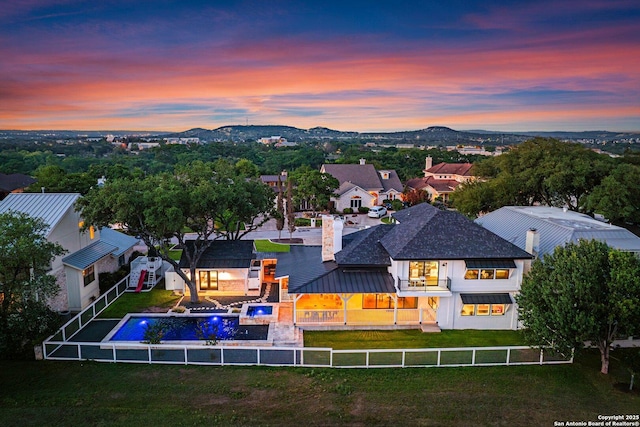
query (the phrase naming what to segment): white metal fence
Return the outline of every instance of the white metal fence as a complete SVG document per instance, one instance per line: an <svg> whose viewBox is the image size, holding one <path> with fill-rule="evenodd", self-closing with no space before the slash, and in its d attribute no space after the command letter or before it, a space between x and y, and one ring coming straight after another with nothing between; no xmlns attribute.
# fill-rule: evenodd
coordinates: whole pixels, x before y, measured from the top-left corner
<svg viewBox="0 0 640 427"><path fill-rule="evenodd" d="M90 305L68 321L53 335L44 341L43 346L51 342L65 342L73 336L91 321L121 295L123 294L129 285L130 276L128 275L103 294Z"/></svg>
<svg viewBox="0 0 640 427"><path fill-rule="evenodd" d="M142 363L152 364L243 365L355 368L412 367L512 366L519 365L538 365L572 363L574 358L565 358L552 355L543 350L522 346L407 349L376 349L336 350L329 348L270 347L185 345L126 343L64 342L44 342L44 355L47 360L91 360L105 362Z"/></svg>

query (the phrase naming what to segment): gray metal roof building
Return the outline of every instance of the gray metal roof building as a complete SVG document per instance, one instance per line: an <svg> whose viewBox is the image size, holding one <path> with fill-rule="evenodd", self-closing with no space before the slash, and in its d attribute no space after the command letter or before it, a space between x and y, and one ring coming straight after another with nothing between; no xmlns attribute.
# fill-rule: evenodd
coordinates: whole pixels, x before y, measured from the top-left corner
<svg viewBox="0 0 640 427"><path fill-rule="evenodd" d="M49 227L46 233L48 236L52 230L69 210L74 208L75 203L81 194L73 193L10 193L4 200L0 201L0 213L11 211L15 211L24 213L34 218L41 218Z"/></svg>
<svg viewBox="0 0 640 427"><path fill-rule="evenodd" d="M506 206L476 219L475 222L490 231L521 248L525 248L527 231L534 228L539 234L538 256L542 256L548 253L552 253L557 246L562 246L569 242L577 243L581 239L601 241L616 249L640 253L640 237L623 228L602 222L583 214L554 207L540 206Z"/></svg>

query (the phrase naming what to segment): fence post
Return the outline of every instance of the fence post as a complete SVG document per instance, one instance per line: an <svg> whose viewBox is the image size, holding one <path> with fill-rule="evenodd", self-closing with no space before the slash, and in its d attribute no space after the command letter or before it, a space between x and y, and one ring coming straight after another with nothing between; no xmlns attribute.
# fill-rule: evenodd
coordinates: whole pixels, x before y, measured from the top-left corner
<svg viewBox="0 0 640 427"><path fill-rule="evenodd" d="M406 355L406 350L403 350L402 353L402 365L403 369L405 367Z"/></svg>
<svg viewBox="0 0 640 427"><path fill-rule="evenodd" d="M261 364L260 357L261 353L260 351L260 347L258 347L257 350L257 364L259 365Z"/></svg>
<svg viewBox="0 0 640 427"><path fill-rule="evenodd" d="M150 365L151 363L152 358L151 355L151 345L148 345L148 359Z"/></svg>
<svg viewBox="0 0 640 427"><path fill-rule="evenodd" d="M476 348L473 348L472 353L472 366L475 366L476 350Z"/></svg>
<svg viewBox="0 0 640 427"><path fill-rule="evenodd" d="M368 367L369 367L369 357L370 355L369 350L366 350L366 362L365 366Z"/></svg>
<svg viewBox="0 0 640 427"><path fill-rule="evenodd" d="M186 344L184 347L184 351L185 365L188 365L188 350Z"/></svg>
<svg viewBox="0 0 640 427"><path fill-rule="evenodd" d="M440 366L441 364L441 351L442 350L438 349L437 366Z"/></svg>
<svg viewBox="0 0 640 427"><path fill-rule="evenodd" d="M330 367L333 367L333 348L331 348L330 351Z"/></svg>
<svg viewBox="0 0 640 427"><path fill-rule="evenodd" d="M117 363L116 348L116 344L114 343L112 343L112 350L113 362L116 363Z"/></svg>
<svg viewBox="0 0 640 427"><path fill-rule="evenodd" d="M224 366L224 348L222 345L220 349L221 351L221 366Z"/></svg>
<svg viewBox="0 0 640 427"><path fill-rule="evenodd" d="M544 350L541 346L540 351L540 362L539 360L540 365L543 365L543 360Z"/></svg>
<svg viewBox="0 0 640 427"><path fill-rule="evenodd" d="M512 349L508 348L507 349L507 354L506 361L506 365L509 366L510 362L510 350Z"/></svg>

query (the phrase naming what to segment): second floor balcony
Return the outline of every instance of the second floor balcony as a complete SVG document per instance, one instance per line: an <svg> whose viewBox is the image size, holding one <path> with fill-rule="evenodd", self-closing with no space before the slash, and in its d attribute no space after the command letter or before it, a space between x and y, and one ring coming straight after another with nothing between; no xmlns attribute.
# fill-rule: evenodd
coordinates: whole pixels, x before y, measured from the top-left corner
<svg viewBox="0 0 640 427"><path fill-rule="evenodd" d="M418 277L420 278L401 279L397 279L396 286L400 296L401 293L426 293L451 292L451 279L447 277L443 279L435 279L427 277Z"/></svg>

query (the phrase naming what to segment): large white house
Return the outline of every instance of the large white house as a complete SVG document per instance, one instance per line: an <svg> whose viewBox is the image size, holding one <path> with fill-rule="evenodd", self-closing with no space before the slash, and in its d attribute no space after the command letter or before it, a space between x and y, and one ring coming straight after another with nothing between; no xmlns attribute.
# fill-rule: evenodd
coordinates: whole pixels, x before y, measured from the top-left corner
<svg viewBox="0 0 640 427"><path fill-rule="evenodd" d="M337 196L331 199L336 210L341 212L346 208L350 208L357 212L357 208L364 207L370 208L382 204L383 200L392 200L401 198L403 186L395 170L376 170L372 164L366 164L365 159L360 159L359 164L326 164L322 165L320 172L330 174L339 181L339 187L335 192Z"/></svg>
<svg viewBox="0 0 640 427"><path fill-rule="evenodd" d="M424 203L394 214L397 223L377 225L342 237L340 220L329 217L323 217L323 247L292 246L290 252L277 254L276 277L280 282L282 301L293 301L293 323L306 328L319 327L342 328L346 327L415 326L438 329L517 329L518 319L514 297L519 291L523 274L533 256L455 212L441 210Z"/></svg>

